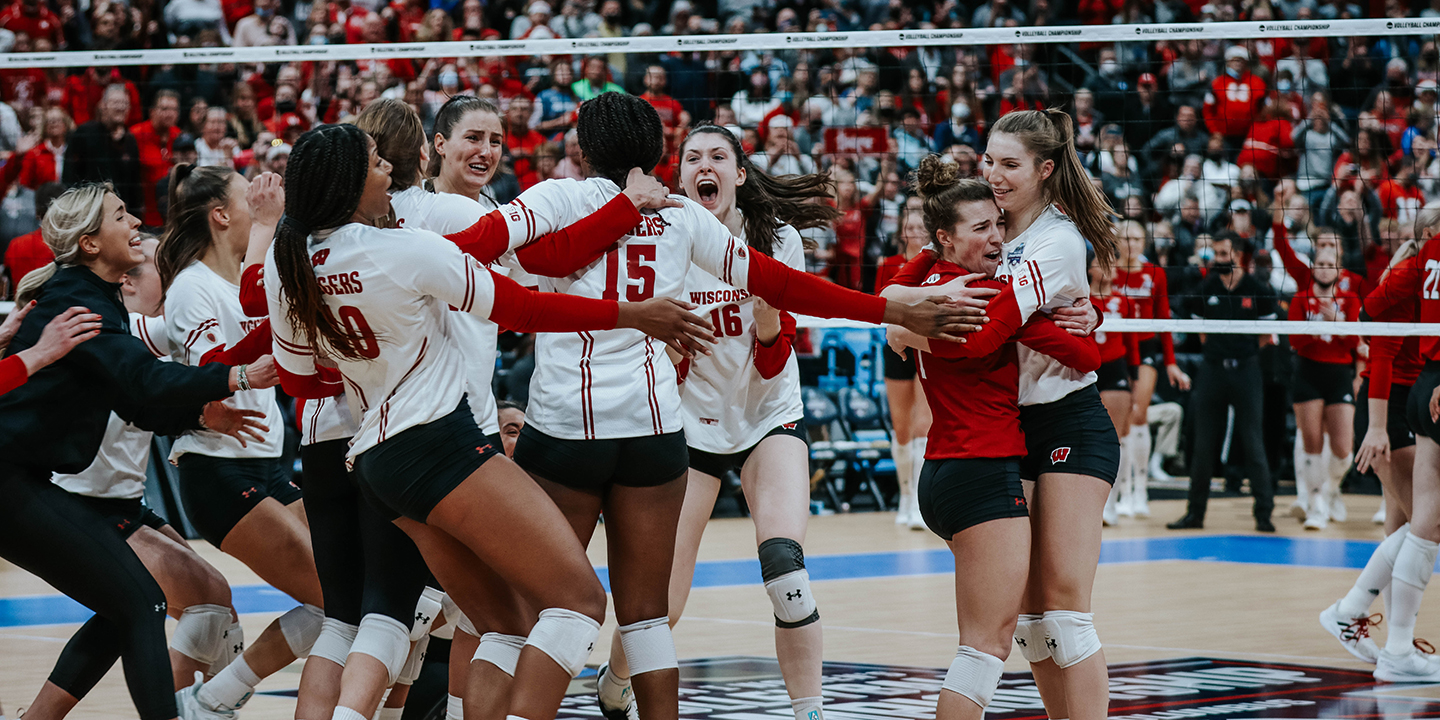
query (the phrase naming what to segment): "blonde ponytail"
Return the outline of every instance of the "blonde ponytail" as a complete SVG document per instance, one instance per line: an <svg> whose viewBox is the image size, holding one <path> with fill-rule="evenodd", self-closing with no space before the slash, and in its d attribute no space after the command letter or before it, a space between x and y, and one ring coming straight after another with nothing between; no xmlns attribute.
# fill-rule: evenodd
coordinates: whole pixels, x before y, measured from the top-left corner
<svg viewBox="0 0 1440 720"><path fill-rule="evenodd" d="M28 302L38 296L44 285L60 267L80 264L82 257L79 241L81 237L98 233L103 220L103 204L105 195L114 191L108 183L79 185L61 194L49 207L41 223L42 237L55 256L55 262L26 274L16 286L16 303Z"/></svg>

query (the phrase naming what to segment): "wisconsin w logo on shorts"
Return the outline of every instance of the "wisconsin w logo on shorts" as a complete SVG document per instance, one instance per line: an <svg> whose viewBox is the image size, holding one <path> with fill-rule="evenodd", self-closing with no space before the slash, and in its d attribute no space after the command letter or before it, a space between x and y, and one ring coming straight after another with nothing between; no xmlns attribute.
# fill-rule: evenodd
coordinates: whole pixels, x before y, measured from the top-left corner
<svg viewBox="0 0 1440 720"><path fill-rule="evenodd" d="M1061 447L1053 450L1050 456L1052 465L1067 461L1071 448L1069 447Z"/></svg>

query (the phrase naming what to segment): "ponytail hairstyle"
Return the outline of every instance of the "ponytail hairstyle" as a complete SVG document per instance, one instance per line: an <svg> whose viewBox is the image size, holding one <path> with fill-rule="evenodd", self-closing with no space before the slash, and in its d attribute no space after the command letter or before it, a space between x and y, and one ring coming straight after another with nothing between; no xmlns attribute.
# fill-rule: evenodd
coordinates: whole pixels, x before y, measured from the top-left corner
<svg viewBox="0 0 1440 720"><path fill-rule="evenodd" d="M282 287L290 303L286 319L317 355L333 354L346 359L360 360L366 343L336 320L325 306L322 292L314 273L306 241L312 233L339 227L349 222L359 205L369 171L369 137L355 125L334 123L305 132L294 146L286 171L285 215L277 231L274 246L274 258ZM329 350L322 349L322 339Z"/></svg>
<svg viewBox="0 0 1440 720"><path fill-rule="evenodd" d="M434 139L435 135L450 139L455 127L466 114L473 111L487 112L501 118L499 107L491 100L470 95L453 95L437 111L429 141L430 158L427 170L428 177L433 178L440 176L442 159L435 146ZM392 178L396 176L392 171Z"/></svg>
<svg viewBox="0 0 1440 720"><path fill-rule="evenodd" d="M959 205L966 202L987 201L994 202L994 194L988 184L976 178L961 177L958 164L946 160L937 154L931 154L923 158L913 176L913 184L922 199L923 220L935 253L943 256L944 249L938 239L938 230L952 231L963 219L959 211Z"/></svg>
<svg viewBox="0 0 1440 720"><path fill-rule="evenodd" d="M621 188L625 188L630 169L638 167L645 173L650 173L662 158L665 147L663 126L655 109L644 99L623 93L607 92L583 103L579 107L577 129L579 144L594 174L609 179Z"/></svg>
<svg viewBox="0 0 1440 720"><path fill-rule="evenodd" d="M409 104L397 99L382 98L374 101L361 112L355 123L374 140L379 155L392 165L390 190L394 192L407 189L417 184L423 179L421 161L422 150L426 142L423 125L417 113Z"/></svg>
<svg viewBox="0 0 1440 720"><path fill-rule="evenodd" d="M110 183L86 183L66 191L51 203L41 223L42 238L55 256L55 261L28 273L19 281L15 290L17 307L39 296L45 283L61 268L82 264L84 257L79 244L82 237L99 233L104 217L103 206L105 195L115 193Z"/></svg>
<svg viewBox="0 0 1440 720"><path fill-rule="evenodd" d="M1047 201L1057 204L1075 225L1084 239L1092 244L1102 268L1108 272L1118 253L1118 241L1115 231L1114 221L1117 216L1101 191L1095 188L1081 163L1075 144L1072 119L1064 111L1052 108L1044 111L1015 111L1002 116L991 129L991 134L1004 133L1016 136L1029 152L1034 154L1037 168L1046 160L1054 161L1054 170L1043 186Z"/></svg>
<svg viewBox="0 0 1440 720"><path fill-rule="evenodd" d="M176 166L170 175L167 219L156 255L156 264L161 280L162 291L167 291L176 276L200 258L212 244L209 217L212 209L226 204L230 199L231 178L236 174L234 170L224 166L197 167L189 163Z"/></svg>
<svg viewBox="0 0 1440 720"><path fill-rule="evenodd" d="M691 138L703 133L723 137L728 143L739 169L745 173L745 182L736 188L736 204L743 214L746 243L766 255L772 255L777 241L777 224L787 224L799 230L828 226L842 215L832 204L815 202L819 199L830 200L834 194L834 186L829 176L823 173L805 175L777 177L760 170L748 158L735 135L726 128L705 121L689 132L679 148L682 157ZM816 243L808 239L803 242L806 249L812 249Z"/></svg>

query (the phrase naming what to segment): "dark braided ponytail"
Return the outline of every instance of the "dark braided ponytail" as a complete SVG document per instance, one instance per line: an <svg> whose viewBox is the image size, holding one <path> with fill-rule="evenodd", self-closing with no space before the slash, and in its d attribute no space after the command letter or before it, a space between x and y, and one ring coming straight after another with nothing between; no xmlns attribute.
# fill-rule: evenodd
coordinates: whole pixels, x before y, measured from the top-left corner
<svg viewBox="0 0 1440 720"><path fill-rule="evenodd" d="M745 172L745 182L736 188L736 204L743 214L746 243L766 255L772 255L777 238L777 224L787 224L799 230L828 226L842 215L830 202L814 202L833 198L834 192L833 181L824 173L777 177L760 170L748 158L735 135L724 127L704 122L689 132L680 147L680 158L684 157L686 147L692 138L703 133L723 137L728 143L739 169ZM807 238L803 245L809 250L816 244Z"/></svg>
<svg viewBox="0 0 1440 720"><path fill-rule="evenodd" d="M290 303L287 319L300 336L304 337L318 357L323 355L321 339L333 354L352 360L362 359L363 341L338 322L325 306L322 292L314 273L307 245L308 238L313 232L337 228L349 222L359 206L369 169L370 138L354 124L325 125L303 134L294 146L287 169L285 215L277 231L274 248L276 266L283 289Z"/></svg>
<svg viewBox="0 0 1440 720"><path fill-rule="evenodd" d="M602 94L581 104L578 113L577 131L579 144L594 174L610 179L623 189L630 170L636 167L649 174L659 162L664 152L664 131L658 113L648 102L638 97L616 92Z"/></svg>

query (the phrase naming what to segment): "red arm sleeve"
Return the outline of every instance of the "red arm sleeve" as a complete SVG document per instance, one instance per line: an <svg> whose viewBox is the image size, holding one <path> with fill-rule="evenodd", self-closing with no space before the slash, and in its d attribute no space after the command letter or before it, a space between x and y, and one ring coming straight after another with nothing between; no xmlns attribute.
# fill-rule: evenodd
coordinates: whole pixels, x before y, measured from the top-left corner
<svg viewBox="0 0 1440 720"><path fill-rule="evenodd" d="M1272 235L1274 247L1280 253L1283 265L1286 271L1301 289L1309 287L1312 281L1311 270L1298 256L1294 251L1289 241L1288 235L1282 223L1278 222L1273 225Z"/></svg>
<svg viewBox="0 0 1440 720"><path fill-rule="evenodd" d="M549 277L565 277L599 259L609 248L635 228L641 221L641 216L628 197L622 193L611 200L598 211L559 231L543 236L533 243L517 250L516 257L528 273Z"/></svg>
<svg viewBox="0 0 1440 720"><path fill-rule="evenodd" d="M900 266L891 262L889 257L876 267L875 292L877 295L887 287L892 281Z"/></svg>
<svg viewBox="0 0 1440 720"><path fill-rule="evenodd" d="M1418 256L1412 256L1390 269L1383 282L1365 298L1364 311L1370 318L1376 318L1392 307L1403 301L1412 300L1419 297L1424 274Z"/></svg>
<svg viewBox="0 0 1440 720"><path fill-rule="evenodd" d="M987 308L989 320L980 330L967 334L965 343L936 340L930 340L930 354L947 359L984 357L996 351L1006 342L1010 341L1020 329L1022 324L1019 308L1014 295L1013 286L1005 282L1000 294L992 298Z"/></svg>
<svg viewBox="0 0 1440 720"><path fill-rule="evenodd" d="M206 353L199 359L198 367L214 362L232 366L254 362L262 356L271 352L272 337L268 316L261 324L232 346L227 348L217 347Z"/></svg>
<svg viewBox="0 0 1440 720"><path fill-rule="evenodd" d="M1155 319L1167 320L1171 319L1171 313L1167 274L1164 268L1156 266L1154 273L1153 315ZM1173 338L1170 332L1158 332L1165 364L1167 366L1176 364Z"/></svg>
<svg viewBox="0 0 1440 720"><path fill-rule="evenodd" d="M243 270L240 285L240 300L242 309L249 317L263 317L268 315L268 310L263 279L263 264L255 264L247 267Z"/></svg>
<svg viewBox="0 0 1440 720"><path fill-rule="evenodd" d="M763 345L756 337L755 346L754 365L763 379L772 379L783 371L790 356L796 334L796 321L790 313L780 311L781 330L779 334L770 345Z"/></svg>
<svg viewBox="0 0 1440 720"><path fill-rule="evenodd" d="M23 385L28 379L28 371L22 359L13 355L0 361L0 396Z"/></svg>
<svg viewBox="0 0 1440 720"><path fill-rule="evenodd" d="M1123 336L1127 350L1126 355L1128 364L1132 367L1138 367L1141 362L1139 347L1138 335L1134 333L1125 333Z"/></svg>
<svg viewBox="0 0 1440 720"><path fill-rule="evenodd" d="M1052 357L1069 367L1080 372L1086 373L1095 371L1101 364L1098 346L1092 337L1077 337L1058 327L1050 320L1041 316L1023 326L1015 337L1016 341L1035 351Z"/></svg>
<svg viewBox="0 0 1440 720"><path fill-rule="evenodd" d="M1358 298L1346 298L1351 301L1345 304L1345 310L1343 319L1348 322L1354 322L1358 321L1359 313L1359 305ZM1348 335L1343 337L1343 344L1353 353L1359 346L1361 338L1357 335Z"/></svg>
<svg viewBox="0 0 1440 720"><path fill-rule="evenodd" d="M618 302L572 296L559 293L542 293L528 290L508 278L492 273L495 286L495 297L489 319L501 326L515 332L574 332L615 328L618 321Z"/></svg>
<svg viewBox="0 0 1440 720"><path fill-rule="evenodd" d="M1303 307L1306 295L1298 294L1291 299L1286 319L1293 321L1302 321L1306 319ZM1313 335L1291 334L1288 339L1292 348L1298 355L1303 355L1305 350L1317 340Z"/></svg>
<svg viewBox="0 0 1440 720"><path fill-rule="evenodd" d="M926 250L919 253L909 261L896 273L888 279L887 286L896 284L904 286L919 287L923 281L929 274L938 257L932 252ZM877 285L877 294L884 288Z"/></svg>
<svg viewBox="0 0 1440 720"><path fill-rule="evenodd" d="M1388 336L1373 336L1370 342L1370 353L1367 367L1369 372L1368 398L1388 400L1393 382L1393 364L1405 338Z"/></svg>
<svg viewBox="0 0 1440 720"><path fill-rule="evenodd" d="M749 252L748 289L777 308L824 318L846 318L878 324L882 324L887 300L841 287L818 277L794 269L760 252Z"/></svg>
<svg viewBox="0 0 1440 720"><path fill-rule="evenodd" d="M344 392L343 384L340 380L338 372L317 367L316 375L298 375L289 372L277 364L282 389L293 398L308 399L317 399L333 397Z"/></svg>
<svg viewBox="0 0 1440 720"><path fill-rule="evenodd" d="M500 211L496 210L484 215L473 225L463 230L444 236L455 244L463 252L470 255L483 264L492 263L507 251L509 246L508 228Z"/></svg>

